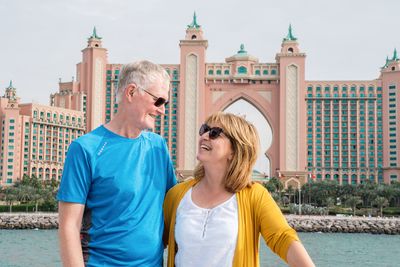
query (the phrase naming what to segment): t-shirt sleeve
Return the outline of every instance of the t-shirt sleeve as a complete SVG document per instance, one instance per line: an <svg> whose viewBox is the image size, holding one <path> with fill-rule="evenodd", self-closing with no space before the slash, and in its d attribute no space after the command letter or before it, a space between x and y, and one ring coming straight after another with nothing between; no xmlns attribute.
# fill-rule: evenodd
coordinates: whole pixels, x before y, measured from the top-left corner
<svg viewBox="0 0 400 267"><path fill-rule="evenodd" d="M63 173L59 189L57 196L57 200L59 201L76 203L85 204L86 200L89 190L91 182L91 175L89 159L88 155L80 144L76 142L72 142L68 150L66 160L64 166Z"/></svg>
<svg viewBox="0 0 400 267"><path fill-rule="evenodd" d="M168 150L165 140L163 138L163 145L167 163L166 162L167 174L167 184L166 191L167 191L174 186L177 182L175 173L169 151Z"/></svg>
<svg viewBox="0 0 400 267"><path fill-rule="evenodd" d="M261 234L265 241L272 251L280 256L283 260L287 261L287 252L291 243L294 241L299 241L296 231L289 226L286 220L275 201L266 189L264 188L257 191L258 199L257 212L260 223L260 228Z"/></svg>

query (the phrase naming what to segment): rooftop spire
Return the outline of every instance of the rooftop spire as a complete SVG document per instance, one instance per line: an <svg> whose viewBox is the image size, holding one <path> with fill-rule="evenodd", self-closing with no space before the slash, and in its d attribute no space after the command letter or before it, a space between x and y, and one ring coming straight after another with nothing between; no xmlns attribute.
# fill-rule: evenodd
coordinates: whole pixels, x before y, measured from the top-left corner
<svg viewBox="0 0 400 267"><path fill-rule="evenodd" d="M388 66L389 60L389 59L387 55L385 65L382 67L385 68Z"/></svg>
<svg viewBox="0 0 400 267"><path fill-rule="evenodd" d="M103 38L98 36L96 31L96 27L94 25L93 32L90 38L102 39Z"/></svg>
<svg viewBox="0 0 400 267"><path fill-rule="evenodd" d="M197 19L196 12L194 12L193 19L192 23L186 26L189 28L193 29L197 29L201 27L201 25L197 24Z"/></svg>
<svg viewBox="0 0 400 267"><path fill-rule="evenodd" d="M7 88L13 88L12 81L11 79L9 85Z"/></svg>
<svg viewBox="0 0 400 267"><path fill-rule="evenodd" d="M296 36L295 38L292 32L292 27L290 23L289 25L288 33L287 36L282 40L285 41L295 41L297 40Z"/></svg>
<svg viewBox="0 0 400 267"><path fill-rule="evenodd" d="M395 47L393 54L392 60L398 60L397 53L397 51Z"/></svg>

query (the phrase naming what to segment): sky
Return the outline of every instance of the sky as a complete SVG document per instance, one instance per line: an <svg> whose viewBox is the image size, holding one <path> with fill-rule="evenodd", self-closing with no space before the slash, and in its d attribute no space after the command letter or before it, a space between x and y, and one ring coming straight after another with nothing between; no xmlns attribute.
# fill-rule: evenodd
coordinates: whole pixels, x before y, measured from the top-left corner
<svg viewBox="0 0 400 267"><path fill-rule="evenodd" d="M186 26L191 23L194 10L208 43L207 62L223 62L225 58L235 54L243 42L248 53L259 58L260 62L275 62L275 55L280 49L282 38L286 36L289 23L292 24L294 34L298 39L301 50L307 54L306 63L306 80L361 80L379 78L379 69L384 63L387 55L391 56L395 47L400 48L399 19L400 1L394 0L373 1L369 0L337 0L333 1L315 0L249 0L245 1L231 0L168 0L125 1L107 0L15 0L11 1L0 0L0 94L4 94L4 90L12 79L22 102L48 103L50 94L57 91L59 78L69 82L76 73L75 65L81 61L81 50L85 47L94 27L103 39L103 47L108 48L109 63L125 63L139 59L148 59L158 63L179 63L179 40L184 38Z"/></svg>
<svg viewBox="0 0 400 267"><path fill-rule="evenodd" d="M12 79L22 103L32 102L44 104L48 104L50 94L57 91L59 78L63 81L70 81L76 74L76 64L81 61L81 50L85 47L95 25L98 35L103 38L103 47L108 48L108 58L110 63L126 63L141 59L146 59L163 64L179 64L179 40L184 39L186 26L191 23L194 10L209 44L206 56L206 62L224 62L225 58L234 55L243 42L248 53L258 58L260 62L275 62L275 55L279 52L282 40L286 35L290 23L298 40L301 51L306 53L306 80L370 80L378 78L380 67L384 65L386 56L392 57L394 47L400 49L399 18L400 0L337 0L333 1L321 0L249 0L245 1L233 0L167 0L147 0L143 1L125 0L0 0L0 95L4 95L4 90Z"/></svg>

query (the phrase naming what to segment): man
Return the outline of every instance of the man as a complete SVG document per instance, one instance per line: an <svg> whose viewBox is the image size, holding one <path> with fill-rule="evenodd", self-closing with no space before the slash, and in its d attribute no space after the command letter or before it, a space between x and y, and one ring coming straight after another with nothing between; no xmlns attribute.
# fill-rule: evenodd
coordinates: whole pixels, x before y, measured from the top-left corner
<svg viewBox="0 0 400 267"><path fill-rule="evenodd" d="M107 124L101 126L72 142L69 148L58 195L59 205L59 232L61 256L63 265L68 267L91 266L161 266L163 253L162 235L163 227L162 205L166 191L177 182L170 157L164 139L158 135L144 130L153 128L156 117L164 114L169 92L169 76L162 67L147 61L143 61L126 65L122 68L116 94L118 111L113 119Z"/></svg>

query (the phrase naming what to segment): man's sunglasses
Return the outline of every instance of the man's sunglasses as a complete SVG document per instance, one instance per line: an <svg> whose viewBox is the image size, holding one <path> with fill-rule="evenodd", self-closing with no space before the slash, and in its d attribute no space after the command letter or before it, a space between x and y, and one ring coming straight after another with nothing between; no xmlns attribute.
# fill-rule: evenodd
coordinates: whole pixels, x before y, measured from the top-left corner
<svg viewBox="0 0 400 267"><path fill-rule="evenodd" d="M223 135L223 129L219 127L212 127L212 128L207 125L208 124L204 124L200 127L199 134L201 137L204 133L209 132L209 137L210 139L214 139L218 138L222 133Z"/></svg>
<svg viewBox="0 0 400 267"><path fill-rule="evenodd" d="M158 97L154 95L145 89L140 87L141 91L142 90L151 96L152 96L155 102L154 101L154 106L159 107L163 105L165 106L170 102L165 99L161 97Z"/></svg>

